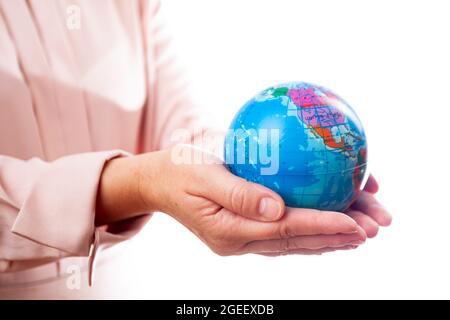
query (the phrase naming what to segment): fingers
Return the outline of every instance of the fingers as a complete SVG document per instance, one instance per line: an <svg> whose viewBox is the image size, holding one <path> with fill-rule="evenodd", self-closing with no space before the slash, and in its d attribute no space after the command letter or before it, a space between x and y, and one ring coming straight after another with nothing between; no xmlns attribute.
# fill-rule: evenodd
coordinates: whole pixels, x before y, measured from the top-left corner
<svg viewBox="0 0 450 320"><path fill-rule="evenodd" d="M354 210L350 210L347 214L351 217L360 225L367 235L368 238L372 238L376 236L378 232L379 228L379 226L377 222L367 215L359 211Z"/></svg>
<svg viewBox="0 0 450 320"><path fill-rule="evenodd" d="M355 220L345 214L336 212L325 211L321 211L310 209L300 209L287 207L283 218L275 222L261 222L246 220L241 222L239 231L242 237L248 242L256 240L264 240L283 239L298 236L315 235L322 234L326 235L355 233L361 230Z"/></svg>
<svg viewBox="0 0 450 320"><path fill-rule="evenodd" d="M337 248L324 248L315 250L303 249L298 249L286 252L277 252L257 253L260 255L271 257L276 257L286 255L320 255L324 253L326 253L344 250L350 250L355 249L359 246L355 245L347 245L349 246L345 246Z"/></svg>
<svg viewBox="0 0 450 320"><path fill-rule="evenodd" d="M373 176L374 175L370 175L366 184L364 188L364 190L370 193L374 194L378 192L379 188L379 186L376 180Z"/></svg>
<svg viewBox="0 0 450 320"><path fill-rule="evenodd" d="M372 194L366 191L362 191L356 202L353 204L352 209L362 212L370 217L377 223L382 226L389 226L392 221L392 217L390 213L378 202Z"/></svg>
<svg viewBox="0 0 450 320"><path fill-rule="evenodd" d="M205 181L204 196L208 198L227 209L237 214L254 220L265 221L274 221L280 219L284 212L284 203L281 197L271 190L260 185L248 182L241 178L233 175L222 166L210 166L204 170L211 170L214 172L208 172L208 177L214 177L214 179L208 179Z"/></svg>
<svg viewBox="0 0 450 320"><path fill-rule="evenodd" d="M274 236L280 236L284 238L301 235L310 235L323 234L328 235L342 233L353 233L358 231L358 226L354 220L342 213L327 211L322 211L311 209L288 208L285 216L276 227Z"/></svg>
<svg viewBox="0 0 450 320"><path fill-rule="evenodd" d="M361 245L366 240L366 233L360 228L357 233L348 234L326 235L303 236L281 239L266 240L252 241L244 246L241 251L243 253L268 253L291 252L295 250L301 250L305 249L310 250L317 250L327 248L335 248L350 245Z"/></svg>

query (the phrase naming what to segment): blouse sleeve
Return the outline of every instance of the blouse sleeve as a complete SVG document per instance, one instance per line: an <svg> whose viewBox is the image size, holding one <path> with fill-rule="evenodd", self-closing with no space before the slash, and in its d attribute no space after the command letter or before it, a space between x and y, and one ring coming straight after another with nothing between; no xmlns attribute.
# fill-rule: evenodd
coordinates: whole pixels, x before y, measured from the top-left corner
<svg viewBox="0 0 450 320"><path fill-rule="evenodd" d="M51 162L46 162L36 158L25 161L6 156L0 156L0 202L17 213L11 229L12 233L38 244L55 250L43 250L30 252L25 259L40 260L56 259L67 256L89 256L91 260L90 266L93 266L95 256L99 249L127 239L137 233L145 223L149 216L143 216L132 222L133 226L119 228L117 232L111 233L107 229L95 226L95 214L97 189L102 170L107 161L116 157L127 156L125 152L119 150L113 151L85 153L66 156ZM3 233L1 239L3 243L0 249L0 257L14 258L13 249L7 246L8 241ZM92 276L92 267L90 272Z"/></svg>

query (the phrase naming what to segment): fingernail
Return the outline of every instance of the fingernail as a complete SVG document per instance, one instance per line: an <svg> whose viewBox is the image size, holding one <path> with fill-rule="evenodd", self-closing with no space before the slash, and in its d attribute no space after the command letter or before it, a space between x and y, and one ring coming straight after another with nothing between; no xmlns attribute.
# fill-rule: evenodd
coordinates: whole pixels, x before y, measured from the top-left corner
<svg viewBox="0 0 450 320"><path fill-rule="evenodd" d="M271 198L267 197L262 199L261 200L259 206L259 213L264 217L268 219L273 220L278 218L280 214L281 208L280 204L275 200Z"/></svg>
<svg viewBox="0 0 450 320"><path fill-rule="evenodd" d="M360 240L357 240L349 242L350 245L360 245L364 243L364 241Z"/></svg>

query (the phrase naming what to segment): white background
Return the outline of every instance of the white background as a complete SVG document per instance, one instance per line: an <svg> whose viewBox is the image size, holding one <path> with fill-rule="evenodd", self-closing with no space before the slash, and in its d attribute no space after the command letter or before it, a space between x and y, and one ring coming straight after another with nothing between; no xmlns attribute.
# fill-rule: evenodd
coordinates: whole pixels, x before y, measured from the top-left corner
<svg viewBox="0 0 450 320"><path fill-rule="evenodd" d="M361 117L368 135L371 170L380 180L381 189L378 197L394 214L393 226L380 230L378 236L354 251L334 253L318 257L298 256L275 258L248 256L225 258L216 256L182 226L163 214L156 215L141 234L133 241L127 254L127 266L122 270L128 272L126 288L120 295L124 297L161 298L257 298L265 299L298 298L450 298L449 182L450 114L449 90L450 58L450 8L446 1L384 1L193 0L167 0L163 4L184 65L188 68L200 103L215 114L217 124L227 125L236 110L255 93L271 85L290 80L314 82L330 88L346 99Z"/></svg>

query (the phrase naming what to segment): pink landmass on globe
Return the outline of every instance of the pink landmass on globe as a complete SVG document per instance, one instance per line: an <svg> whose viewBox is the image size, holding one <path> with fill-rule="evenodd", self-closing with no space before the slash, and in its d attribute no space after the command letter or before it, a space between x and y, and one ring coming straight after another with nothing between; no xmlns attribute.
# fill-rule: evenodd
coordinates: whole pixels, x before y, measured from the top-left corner
<svg viewBox="0 0 450 320"><path fill-rule="evenodd" d="M313 88L288 89L287 96L291 98L293 102L298 108L298 115L303 123L314 130L315 134L321 137L326 145L331 148L338 149L347 149L344 137L340 137L340 141L336 141L331 131L331 127L346 123L344 114L329 103L331 99L337 99L335 95L325 90L323 92L324 96L316 94Z"/></svg>

